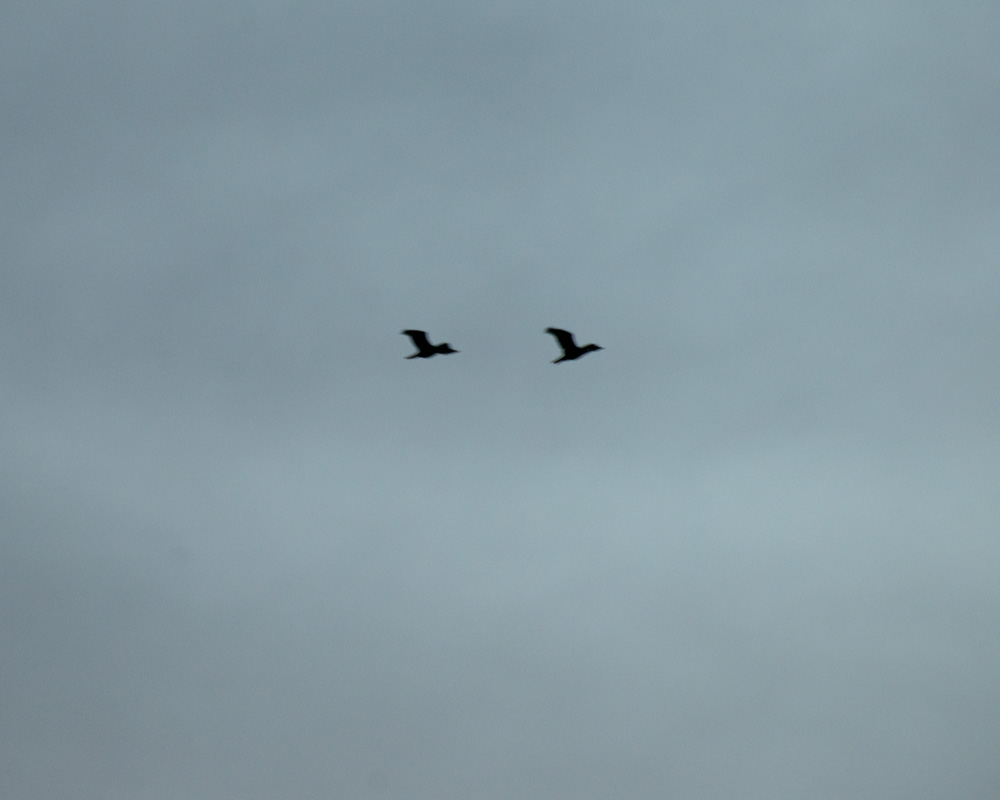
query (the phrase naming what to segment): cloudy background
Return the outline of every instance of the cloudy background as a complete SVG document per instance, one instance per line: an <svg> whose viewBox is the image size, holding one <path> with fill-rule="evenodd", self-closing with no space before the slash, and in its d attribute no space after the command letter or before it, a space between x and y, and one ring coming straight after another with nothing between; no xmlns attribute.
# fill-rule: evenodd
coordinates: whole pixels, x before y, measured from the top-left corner
<svg viewBox="0 0 1000 800"><path fill-rule="evenodd" d="M994 2L719 3L402 0L248 2L7 0L0 24L0 796L20 800L396 800L567 798L825 800L994 798L1000 790L1000 312L1000 11ZM561 366L546 326L566 327L606 350ZM460 355L408 362L410 326L459 348Z"/></svg>

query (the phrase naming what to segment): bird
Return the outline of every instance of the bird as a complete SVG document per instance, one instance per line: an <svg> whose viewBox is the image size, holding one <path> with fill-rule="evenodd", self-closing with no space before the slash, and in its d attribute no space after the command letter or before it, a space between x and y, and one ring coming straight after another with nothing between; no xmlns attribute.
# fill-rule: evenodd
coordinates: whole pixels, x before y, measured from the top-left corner
<svg viewBox="0 0 1000 800"><path fill-rule="evenodd" d="M551 363L559 363L563 361L574 360L590 352L605 349L593 343L581 347L576 344L572 333L562 329L549 327L544 331L554 336L563 350L563 355Z"/></svg>
<svg viewBox="0 0 1000 800"><path fill-rule="evenodd" d="M428 341L426 333L420 330L407 329L402 331L401 333L410 337L418 352L406 357L406 359L421 358L430 358L437 354L447 354L460 352L450 347L448 343L433 345Z"/></svg>

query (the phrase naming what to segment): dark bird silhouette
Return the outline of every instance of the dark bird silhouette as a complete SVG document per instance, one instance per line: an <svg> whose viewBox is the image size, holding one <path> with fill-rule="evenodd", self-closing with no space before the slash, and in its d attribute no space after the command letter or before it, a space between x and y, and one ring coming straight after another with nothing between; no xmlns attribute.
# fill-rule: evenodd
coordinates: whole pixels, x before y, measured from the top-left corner
<svg viewBox="0 0 1000 800"><path fill-rule="evenodd" d="M409 336L418 352L406 357L407 359L420 358L430 358L437 354L447 354L460 352L450 347L448 343L433 345L428 341L426 333L420 330L407 329L400 333Z"/></svg>
<svg viewBox="0 0 1000 800"><path fill-rule="evenodd" d="M551 363L559 363L563 361L574 360L590 352L605 349L593 343L581 347L576 344L572 333L562 329L554 328L546 328L546 332L554 336L563 350L563 355Z"/></svg>

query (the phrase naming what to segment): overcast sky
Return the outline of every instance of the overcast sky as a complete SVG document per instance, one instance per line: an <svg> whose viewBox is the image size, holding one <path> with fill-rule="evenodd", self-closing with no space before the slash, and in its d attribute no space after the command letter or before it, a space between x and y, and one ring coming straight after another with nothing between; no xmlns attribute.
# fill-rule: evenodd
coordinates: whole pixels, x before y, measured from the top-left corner
<svg viewBox="0 0 1000 800"><path fill-rule="evenodd" d="M147 0L5 0L0 16L0 793L11 800L609 800L989 800L1000 793L1000 5L982 2L459 2L455 0ZM562 365L547 326L565 327L606 349ZM414 361L403 328L421 328L461 353Z"/></svg>

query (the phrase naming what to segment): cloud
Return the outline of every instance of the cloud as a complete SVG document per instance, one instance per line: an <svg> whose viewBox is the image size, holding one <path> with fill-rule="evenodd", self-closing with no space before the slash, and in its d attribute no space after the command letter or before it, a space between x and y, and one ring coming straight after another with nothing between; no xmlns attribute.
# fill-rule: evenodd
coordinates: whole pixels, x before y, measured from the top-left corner
<svg viewBox="0 0 1000 800"><path fill-rule="evenodd" d="M11 4L0 37L0 88L4 336L0 341L0 593L0 679L9 712L0 723L0 794L25 798L570 796L981 797L996 783L995 635L996 405L995 149L993 12L885 2L844 8L525 4L173 4ZM556 366L548 326L565 327L606 348L582 361ZM407 362L409 326L462 351L449 359Z"/></svg>

